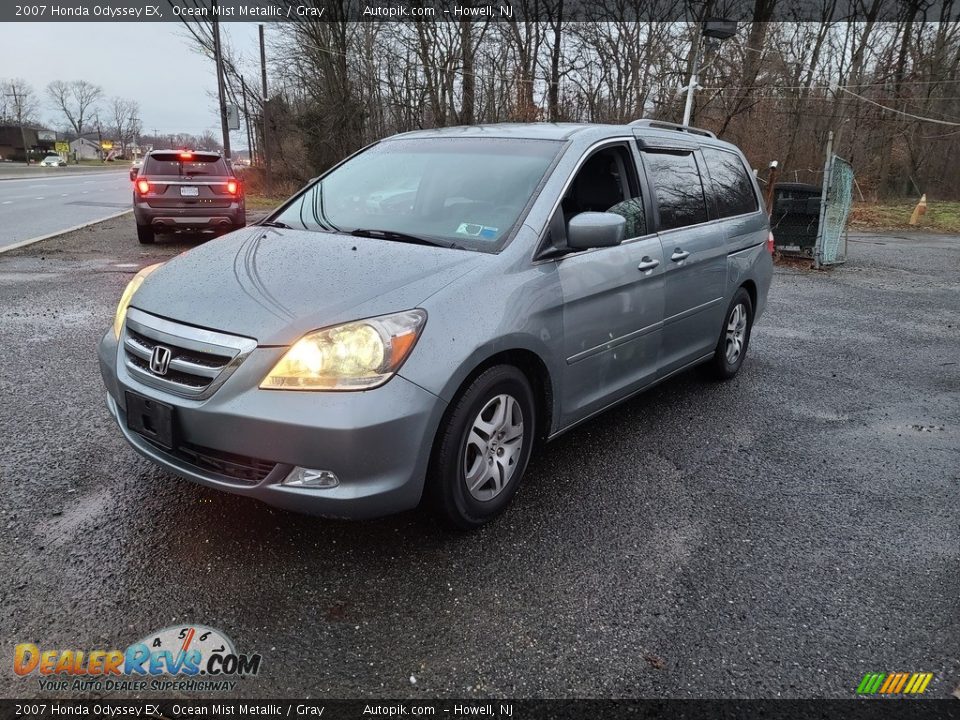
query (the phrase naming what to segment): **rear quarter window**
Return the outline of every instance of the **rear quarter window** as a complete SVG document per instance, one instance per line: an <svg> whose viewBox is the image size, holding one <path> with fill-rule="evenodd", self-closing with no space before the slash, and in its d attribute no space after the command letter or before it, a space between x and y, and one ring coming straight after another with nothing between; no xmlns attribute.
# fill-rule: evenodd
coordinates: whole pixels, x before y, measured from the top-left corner
<svg viewBox="0 0 960 720"><path fill-rule="evenodd" d="M645 163L653 185L660 219L660 230L666 230L693 225L707 221L708 217L701 178L696 159L693 153L648 152L643 153Z"/></svg>
<svg viewBox="0 0 960 720"><path fill-rule="evenodd" d="M703 147L702 152L711 180L712 191L716 201L719 217L731 217L758 211L759 205L753 183L741 158L735 153L713 148Z"/></svg>

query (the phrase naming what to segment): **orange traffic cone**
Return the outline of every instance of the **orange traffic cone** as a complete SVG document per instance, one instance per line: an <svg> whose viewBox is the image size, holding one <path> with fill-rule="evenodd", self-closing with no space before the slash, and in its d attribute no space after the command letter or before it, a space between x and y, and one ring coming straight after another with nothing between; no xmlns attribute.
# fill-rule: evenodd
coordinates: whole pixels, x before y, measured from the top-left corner
<svg viewBox="0 0 960 720"><path fill-rule="evenodd" d="M909 223L912 226L917 225L920 217L926 213L927 205L926 195L924 193L916 206L911 216Z"/></svg>

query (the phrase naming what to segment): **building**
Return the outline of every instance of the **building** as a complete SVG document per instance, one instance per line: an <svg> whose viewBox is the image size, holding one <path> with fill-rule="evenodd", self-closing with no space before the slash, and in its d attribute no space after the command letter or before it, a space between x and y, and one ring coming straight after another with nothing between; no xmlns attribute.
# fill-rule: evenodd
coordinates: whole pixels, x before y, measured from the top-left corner
<svg viewBox="0 0 960 720"><path fill-rule="evenodd" d="M23 127L23 133L18 125L0 125L0 160L24 161L25 157L24 150L24 138L28 147L32 149L38 145L38 137L36 128Z"/></svg>
<svg viewBox="0 0 960 720"><path fill-rule="evenodd" d="M81 137L70 142L70 157L83 160L98 159L102 159L103 153L100 144L95 141Z"/></svg>

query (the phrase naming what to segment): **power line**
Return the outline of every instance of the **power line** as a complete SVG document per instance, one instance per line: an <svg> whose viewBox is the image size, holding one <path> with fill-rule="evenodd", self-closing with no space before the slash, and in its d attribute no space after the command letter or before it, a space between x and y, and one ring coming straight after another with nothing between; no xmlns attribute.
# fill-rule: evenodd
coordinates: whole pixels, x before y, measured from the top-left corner
<svg viewBox="0 0 960 720"><path fill-rule="evenodd" d="M905 116L916 120L944 125L952 127L960 127L960 123L935 118L931 118L910 113L889 107L853 92L841 86L840 90L860 100L876 106L884 110Z"/></svg>

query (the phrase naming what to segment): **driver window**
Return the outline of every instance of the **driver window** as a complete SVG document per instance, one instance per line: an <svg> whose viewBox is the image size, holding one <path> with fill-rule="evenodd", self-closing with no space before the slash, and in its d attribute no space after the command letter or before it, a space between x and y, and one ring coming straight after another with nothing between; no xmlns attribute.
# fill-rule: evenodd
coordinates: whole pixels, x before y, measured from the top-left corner
<svg viewBox="0 0 960 720"><path fill-rule="evenodd" d="M580 212L609 212L621 215L626 219L626 240L647 234L645 216L634 164L627 146L616 145L598 150L583 164L565 194L561 205L565 223Z"/></svg>

